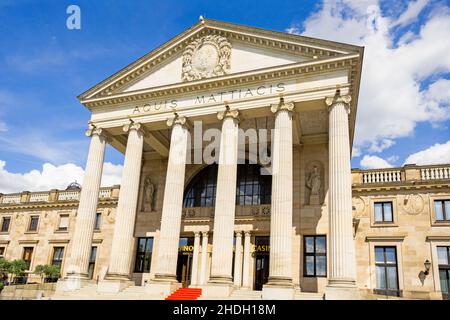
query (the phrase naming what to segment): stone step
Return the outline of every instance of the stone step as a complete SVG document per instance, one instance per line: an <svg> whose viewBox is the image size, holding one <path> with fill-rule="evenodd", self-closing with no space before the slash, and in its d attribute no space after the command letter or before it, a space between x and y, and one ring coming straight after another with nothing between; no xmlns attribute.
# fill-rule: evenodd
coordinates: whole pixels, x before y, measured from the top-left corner
<svg viewBox="0 0 450 320"><path fill-rule="evenodd" d="M324 295L323 293L307 292L298 292L298 290L295 294L294 299L297 300L322 300L324 299Z"/></svg>

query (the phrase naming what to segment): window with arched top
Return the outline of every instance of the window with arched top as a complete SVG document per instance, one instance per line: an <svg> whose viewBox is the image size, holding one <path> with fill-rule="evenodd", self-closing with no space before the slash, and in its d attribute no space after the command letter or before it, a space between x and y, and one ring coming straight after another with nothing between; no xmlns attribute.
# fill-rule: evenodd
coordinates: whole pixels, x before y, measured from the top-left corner
<svg viewBox="0 0 450 320"><path fill-rule="evenodd" d="M272 176L263 173L259 164L238 164L237 174L236 195L236 205L259 205L271 203L271 194ZM183 205L185 208L194 207L212 207L215 205L218 165L214 164L206 167L199 172L190 182L185 190Z"/></svg>

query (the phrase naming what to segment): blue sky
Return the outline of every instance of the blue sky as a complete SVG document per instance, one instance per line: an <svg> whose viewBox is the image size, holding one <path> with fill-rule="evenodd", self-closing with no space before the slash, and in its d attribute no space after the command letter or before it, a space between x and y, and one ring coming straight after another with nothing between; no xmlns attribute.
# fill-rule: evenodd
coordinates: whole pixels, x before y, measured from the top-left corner
<svg viewBox="0 0 450 320"><path fill-rule="evenodd" d="M280 6L271 1L64 1L0 0L0 158L0 192L8 192L62 187L72 180L82 180L89 139L83 136L90 113L75 98L79 94L158 46L197 22L199 16L280 31L284 31L366 46L362 88L357 121L356 137L352 162L353 167L401 166L408 159L419 163L434 162L450 162L450 66L449 49L450 11L448 1L419 0L415 1L329 0L324 3L320 1L284 1ZM123 156L111 148L107 148L106 167L103 184L111 184L119 181ZM67 30L66 25L66 7L76 3L81 9L81 30Z"/></svg>

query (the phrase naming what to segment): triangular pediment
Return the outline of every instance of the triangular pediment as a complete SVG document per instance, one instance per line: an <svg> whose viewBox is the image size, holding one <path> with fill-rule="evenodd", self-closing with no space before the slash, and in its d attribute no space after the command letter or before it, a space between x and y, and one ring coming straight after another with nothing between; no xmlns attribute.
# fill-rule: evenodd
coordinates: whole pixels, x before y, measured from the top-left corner
<svg viewBox="0 0 450 320"><path fill-rule="evenodd" d="M218 78L230 75L236 75L264 69L323 59L360 52L360 47L284 33L271 31L211 20L202 19L200 22L144 56L79 96L81 101L86 100L111 96L119 94L185 83Z"/></svg>

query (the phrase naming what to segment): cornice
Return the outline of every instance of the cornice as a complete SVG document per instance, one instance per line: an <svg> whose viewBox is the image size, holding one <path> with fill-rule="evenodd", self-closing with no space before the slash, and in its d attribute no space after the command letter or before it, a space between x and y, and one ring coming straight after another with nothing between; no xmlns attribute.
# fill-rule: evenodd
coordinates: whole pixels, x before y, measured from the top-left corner
<svg viewBox="0 0 450 320"><path fill-rule="evenodd" d="M446 189L450 192L450 181L443 182L431 181L410 181L408 182L403 181L399 182L380 183L362 184L352 184L352 192L358 194L363 193L367 193L383 191L413 190L420 190L429 191L435 189Z"/></svg>
<svg viewBox="0 0 450 320"><path fill-rule="evenodd" d="M66 202L40 203L36 202L37 203L28 203L12 204L0 205L0 212L4 212L22 210L46 209L65 208L74 208L78 207L79 201L68 201ZM118 203L118 199L109 199L104 200L98 200L98 206L103 205L112 205Z"/></svg>

